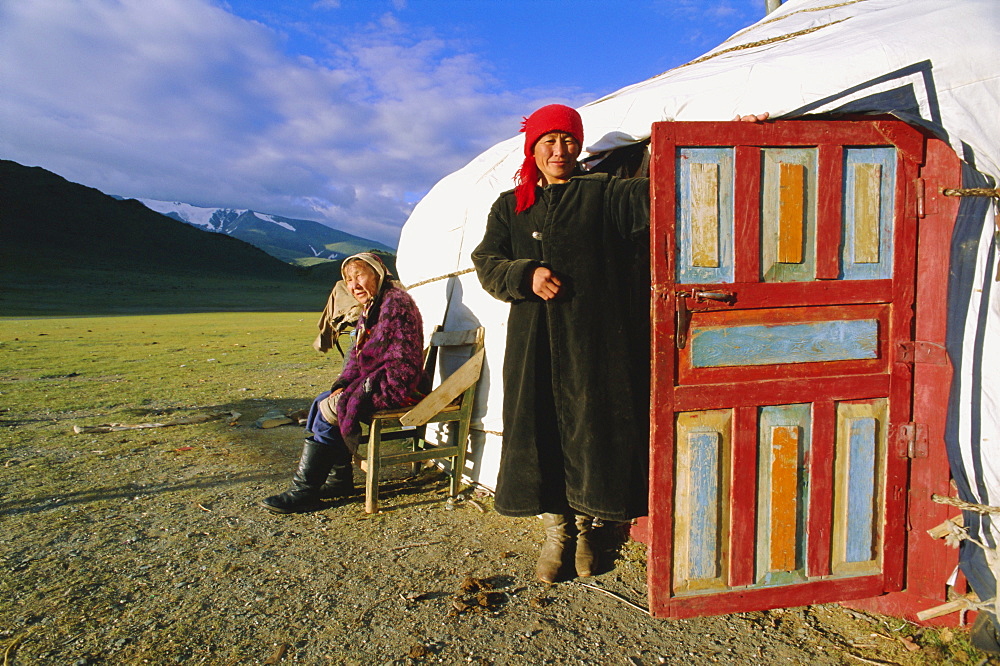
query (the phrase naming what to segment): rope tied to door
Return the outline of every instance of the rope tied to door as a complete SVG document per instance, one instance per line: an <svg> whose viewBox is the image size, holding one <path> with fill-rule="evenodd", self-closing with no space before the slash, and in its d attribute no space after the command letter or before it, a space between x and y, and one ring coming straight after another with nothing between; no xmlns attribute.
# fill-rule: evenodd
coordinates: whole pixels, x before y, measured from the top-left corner
<svg viewBox="0 0 1000 666"><path fill-rule="evenodd" d="M960 526L953 522L949 521L950 536L956 541L967 540L983 550L987 564L994 576L994 581L1000 581L1000 554L997 549L989 547L969 534L967 527ZM934 502L948 505L982 514L1000 514L1000 507L978 504L964 501L957 498L932 494L931 497ZM970 608L976 610L991 610L996 617L1000 617L1000 595L995 594L993 598L974 604L970 604Z"/></svg>
<svg viewBox="0 0 1000 666"><path fill-rule="evenodd" d="M940 190L944 196L963 197L990 197L996 199L1000 199L1000 188L944 188ZM1000 216L995 219L997 230L997 234L1000 235ZM995 281L1000 282L1000 266L998 266Z"/></svg>
<svg viewBox="0 0 1000 666"><path fill-rule="evenodd" d="M967 197L985 196L986 197L1000 198L1000 188L944 188L941 191L944 196Z"/></svg>
<svg viewBox="0 0 1000 666"><path fill-rule="evenodd" d="M935 503L950 505L960 509L972 511L982 514L1000 514L1000 507L979 504L967 502L957 498L932 494L932 499Z"/></svg>

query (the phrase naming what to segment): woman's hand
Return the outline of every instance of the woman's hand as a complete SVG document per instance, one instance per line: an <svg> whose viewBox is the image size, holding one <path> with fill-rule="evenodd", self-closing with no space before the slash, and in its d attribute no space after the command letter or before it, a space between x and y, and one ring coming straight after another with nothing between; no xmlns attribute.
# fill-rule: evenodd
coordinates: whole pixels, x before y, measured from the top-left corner
<svg viewBox="0 0 1000 666"><path fill-rule="evenodd" d="M337 423L337 403L342 392L342 388L338 388L323 400L318 403L319 410L324 420L328 423L332 425Z"/></svg>
<svg viewBox="0 0 1000 666"><path fill-rule="evenodd" d="M558 294L561 286L561 282L549 268L541 266L534 270L532 277L532 289L535 294L544 300L551 300Z"/></svg>
<svg viewBox="0 0 1000 666"><path fill-rule="evenodd" d="M769 116L769 112L764 112L764 113L753 115L748 115L740 116L738 113L731 121L752 122L761 122L767 120Z"/></svg>

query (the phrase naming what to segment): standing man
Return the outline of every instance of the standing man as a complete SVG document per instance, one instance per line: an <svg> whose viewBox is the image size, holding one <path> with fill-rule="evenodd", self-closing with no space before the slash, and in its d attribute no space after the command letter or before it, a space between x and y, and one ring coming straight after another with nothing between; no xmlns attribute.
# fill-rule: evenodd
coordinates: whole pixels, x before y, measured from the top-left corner
<svg viewBox="0 0 1000 666"><path fill-rule="evenodd" d="M625 179L581 172L577 162L583 146L583 121L573 108L551 104L537 110L523 122L525 160L516 177L516 188L501 194L491 209L484 238L471 255L482 285L493 296L510 304L504 367L503 441L495 505L499 513L510 516L542 515L546 534L536 572L541 581L553 583L574 550L565 546L575 538L574 565L578 576L590 576L596 563L590 536L594 517L621 522L646 514L648 463L649 296L647 243L649 218L649 182L646 178Z"/></svg>

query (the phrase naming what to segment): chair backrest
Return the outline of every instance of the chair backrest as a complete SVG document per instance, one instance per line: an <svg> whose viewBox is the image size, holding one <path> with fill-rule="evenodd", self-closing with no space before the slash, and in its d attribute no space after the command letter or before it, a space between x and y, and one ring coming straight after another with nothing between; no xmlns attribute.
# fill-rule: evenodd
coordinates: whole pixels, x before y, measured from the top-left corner
<svg viewBox="0 0 1000 666"><path fill-rule="evenodd" d="M480 376L485 353L484 344L485 329L481 327L473 329L454 331L442 331L440 326L433 331L424 370L433 378L438 358L438 350L443 347L462 346L472 345L471 358L434 388L429 395L400 419L401 424L408 426L417 426L422 425L454 400L460 397L463 408L470 408L474 395L477 382Z"/></svg>

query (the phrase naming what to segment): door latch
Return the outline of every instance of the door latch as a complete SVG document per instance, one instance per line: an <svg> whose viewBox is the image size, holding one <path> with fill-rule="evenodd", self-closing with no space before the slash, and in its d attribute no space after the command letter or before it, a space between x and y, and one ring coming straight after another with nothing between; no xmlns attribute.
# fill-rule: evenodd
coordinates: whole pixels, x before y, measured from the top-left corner
<svg viewBox="0 0 1000 666"><path fill-rule="evenodd" d="M690 292L684 291L676 292L676 318L675 339L677 348L682 349L686 347L691 317L691 312L688 306L687 299L692 297L696 303L704 303L710 301L732 304L736 302L736 293L720 290L705 291L696 289Z"/></svg>
<svg viewBox="0 0 1000 666"><path fill-rule="evenodd" d="M695 290L691 295L697 302L714 301L730 304L734 303L736 299L736 294L734 293L720 290L709 291Z"/></svg>
<svg viewBox="0 0 1000 666"><path fill-rule="evenodd" d="M675 332L676 348L681 349L686 348L687 340L688 328L690 321L690 311L687 306L687 298L691 296L690 292L676 292L676 321Z"/></svg>

